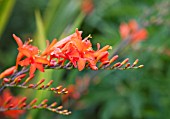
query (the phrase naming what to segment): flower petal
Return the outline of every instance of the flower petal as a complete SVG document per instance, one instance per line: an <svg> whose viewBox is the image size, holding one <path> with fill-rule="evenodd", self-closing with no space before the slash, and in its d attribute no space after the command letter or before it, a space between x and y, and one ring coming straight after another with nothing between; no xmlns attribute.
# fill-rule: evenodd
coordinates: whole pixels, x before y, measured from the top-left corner
<svg viewBox="0 0 170 119"><path fill-rule="evenodd" d="M123 39L127 38L130 32L130 28L129 27L126 23L122 23L119 28L120 35L122 39Z"/></svg>
<svg viewBox="0 0 170 119"><path fill-rule="evenodd" d="M22 66L26 66L30 65L30 58L27 58L23 60L18 62L18 64Z"/></svg>
<svg viewBox="0 0 170 119"><path fill-rule="evenodd" d="M105 46L101 49L97 51L94 53L94 57L96 57L100 55L100 53L101 53L108 50L110 47L111 46L107 45Z"/></svg>
<svg viewBox="0 0 170 119"><path fill-rule="evenodd" d="M44 68L42 64L38 63L34 64L36 65L36 68L42 72L44 72Z"/></svg>
<svg viewBox="0 0 170 119"><path fill-rule="evenodd" d="M132 21L129 21L128 25L132 32L133 32L137 31L139 27L137 22L134 20L130 20Z"/></svg>
<svg viewBox="0 0 170 119"><path fill-rule="evenodd" d="M79 58L78 62L77 66L78 64L78 69L79 71L83 70L85 66L86 60L82 58Z"/></svg>
<svg viewBox="0 0 170 119"><path fill-rule="evenodd" d="M16 70L18 67L19 61L25 56L23 54L19 52L17 56L16 63Z"/></svg>
<svg viewBox="0 0 170 119"><path fill-rule="evenodd" d="M31 51L28 50L23 48L18 48L19 52L26 56L27 57L31 57Z"/></svg>
<svg viewBox="0 0 170 119"><path fill-rule="evenodd" d="M30 77L34 75L34 73L36 70L36 65L35 64L31 64L30 68L30 72L29 73Z"/></svg>
<svg viewBox="0 0 170 119"><path fill-rule="evenodd" d="M109 55L108 51L103 51L105 52L101 52L97 57L96 62L100 60L102 62L107 60L108 62L108 53Z"/></svg>
<svg viewBox="0 0 170 119"><path fill-rule="evenodd" d="M52 48L57 42L57 40L55 38L50 45L50 43L47 39L46 43L47 41L47 48L42 52L41 56L43 56L47 54L50 54L52 52L53 48Z"/></svg>
<svg viewBox="0 0 170 119"><path fill-rule="evenodd" d="M147 37L147 31L144 29L142 29L138 31L133 34L132 35L132 42L138 42L146 39Z"/></svg>
<svg viewBox="0 0 170 119"><path fill-rule="evenodd" d="M23 44L22 40L14 34L13 33L13 37L17 43L20 48Z"/></svg>
<svg viewBox="0 0 170 119"><path fill-rule="evenodd" d="M35 60L36 63L47 64L49 64L49 61L45 58L40 57L36 57Z"/></svg>

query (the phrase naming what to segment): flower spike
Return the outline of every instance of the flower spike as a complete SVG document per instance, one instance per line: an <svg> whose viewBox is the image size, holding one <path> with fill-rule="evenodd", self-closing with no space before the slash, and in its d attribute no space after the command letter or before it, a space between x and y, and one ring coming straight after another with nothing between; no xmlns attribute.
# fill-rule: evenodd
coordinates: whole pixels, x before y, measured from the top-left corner
<svg viewBox="0 0 170 119"><path fill-rule="evenodd" d="M56 108L57 103L55 102L53 102L53 103L49 105L47 104L48 100L49 99L44 99L41 103L37 105L35 104L37 101L37 99L33 99L30 103L26 103L27 98L25 97L21 98L18 103L16 102L12 102L10 101L16 97L11 97L13 96L9 97L8 97L2 105L0 103L0 112L3 112L4 114L8 114L7 116L14 117L14 114L13 116L11 112L10 116L7 112L10 111L16 112L15 113L15 117L19 116L20 114L24 113L24 110L37 109L43 109L47 110L60 114L64 115L68 115L72 113L71 112L65 109L63 109L63 106L57 106ZM22 111L17 111L20 110Z"/></svg>
<svg viewBox="0 0 170 119"><path fill-rule="evenodd" d="M50 88L51 84L52 86L53 80L49 81L46 85L42 83L46 80L44 79L42 79L35 84L33 84L25 85L28 83L32 80L33 77L28 77L26 80L21 83L20 84L21 80L21 79L16 78L14 81L10 81L10 80L5 78L4 80L8 80L9 81L5 81L0 85L3 85L3 87L15 87L27 89L43 90L51 91L60 95L61 94L66 94L68 93L67 89L62 87L63 86L57 86L55 89L54 87Z"/></svg>

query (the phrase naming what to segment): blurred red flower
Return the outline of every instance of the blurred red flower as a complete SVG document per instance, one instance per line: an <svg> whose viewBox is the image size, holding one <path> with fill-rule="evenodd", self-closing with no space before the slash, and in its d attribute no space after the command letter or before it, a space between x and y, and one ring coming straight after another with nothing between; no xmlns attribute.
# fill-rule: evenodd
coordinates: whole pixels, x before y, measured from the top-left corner
<svg viewBox="0 0 170 119"><path fill-rule="evenodd" d="M146 29L142 28L140 28L138 24L135 20L131 20L131 21L128 22L130 23L121 23L119 30L121 36L123 40L128 39L126 38L131 38L131 42L134 43L140 42L141 41L146 40L147 36L147 34L148 34Z"/></svg>
<svg viewBox="0 0 170 119"><path fill-rule="evenodd" d="M82 0L82 11L86 13L87 14L91 13L93 11L94 7L94 5L93 0Z"/></svg>
<svg viewBox="0 0 170 119"><path fill-rule="evenodd" d="M17 106L17 105L19 101L19 97L14 97L9 90L4 90L0 96L0 107L7 108L8 108L12 106L13 107ZM22 110L7 110L9 111L0 112L0 115L4 116L2 117L7 117L13 119L19 119L19 115L20 116L26 111ZM11 100L9 102L6 100ZM3 103L7 102L6 103L6 104Z"/></svg>

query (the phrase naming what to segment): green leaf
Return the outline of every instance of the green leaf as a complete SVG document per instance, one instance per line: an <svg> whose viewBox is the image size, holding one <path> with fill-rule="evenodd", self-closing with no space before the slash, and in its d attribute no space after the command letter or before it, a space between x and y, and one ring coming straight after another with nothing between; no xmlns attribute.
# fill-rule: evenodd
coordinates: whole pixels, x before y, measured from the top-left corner
<svg viewBox="0 0 170 119"><path fill-rule="evenodd" d="M38 11L35 11L36 22L37 28L36 39L35 37L38 46L41 50L45 49L46 45L46 41L45 43L46 39L46 37L44 27L43 21L40 14L40 11L36 10Z"/></svg>
<svg viewBox="0 0 170 119"><path fill-rule="evenodd" d="M15 0L1 0L0 3L0 38L2 34L8 21L12 10L15 3Z"/></svg>

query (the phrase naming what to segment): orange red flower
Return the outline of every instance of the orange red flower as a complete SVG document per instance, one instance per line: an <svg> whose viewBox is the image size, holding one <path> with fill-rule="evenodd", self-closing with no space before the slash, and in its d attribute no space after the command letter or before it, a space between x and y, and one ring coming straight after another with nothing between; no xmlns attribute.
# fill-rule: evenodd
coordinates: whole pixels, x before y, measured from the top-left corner
<svg viewBox="0 0 170 119"><path fill-rule="evenodd" d="M29 73L30 77L32 77L37 69L43 72L44 72L44 65L54 66L56 63L64 65L65 61L70 61L76 69L77 67L79 71L83 70L88 65L91 69L95 70L99 69L96 66L98 62L104 64L109 62L108 56L109 54L107 50L111 47L108 45L100 49L100 45L98 42L97 47L98 47L97 51L93 50L92 45L89 39L91 37L89 36L83 39L81 36L82 35L82 31L78 31L76 28L75 33L57 42L55 38L50 45L50 43L51 42L47 41L47 47L44 51L40 53L39 49L36 46L30 45L31 40L27 41L28 42L23 43L21 39L14 34L13 35L14 38L18 45L18 50L19 52L16 61L16 70L18 66L19 65L25 67L30 66L30 70Z"/></svg>
<svg viewBox="0 0 170 119"><path fill-rule="evenodd" d="M131 38L131 42L134 43L135 43L145 40L147 38L147 34L148 34L146 29L142 28L140 28L138 24L135 20L130 20L128 24L126 23L122 23L120 26L119 31L121 36L123 40L129 38Z"/></svg>
<svg viewBox="0 0 170 119"><path fill-rule="evenodd" d="M71 63L75 66L73 67L77 67L79 71L83 70L85 67L87 62L88 67L89 65L91 69L96 70L98 69L96 65L98 61L102 62L103 63L107 61L108 63L108 54L109 54L107 50L111 47L108 45L105 47L101 49L96 50L98 51L93 50L92 45L89 39L88 41L89 36L84 39L83 40L81 36L82 32L80 30L79 32L77 28L76 30L77 31L73 34L63 39L55 44L51 49L53 49L53 50L50 54L52 58L58 58L58 59L62 58L63 60L63 62L67 60L71 61Z"/></svg>
<svg viewBox="0 0 170 119"><path fill-rule="evenodd" d="M6 108L18 106L17 105L19 101L19 98L18 97L14 97L9 90L4 90L2 94L0 96L0 107ZM0 115L4 116L2 117L7 117L13 119L19 119L19 117L26 111L22 110L10 110L6 111L0 112Z"/></svg>
<svg viewBox="0 0 170 119"><path fill-rule="evenodd" d="M44 69L43 64L49 64L49 62L46 57L41 57L39 54L39 49L36 47L29 44L32 41L27 41L27 42L23 44L20 38L18 37L14 34L13 35L13 36L18 45L18 51L19 51L16 62L16 67L18 67L18 65L25 66L29 66L30 64L30 70L29 75L32 76L33 76L34 73L36 69L38 69L43 72L44 72Z"/></svg>

